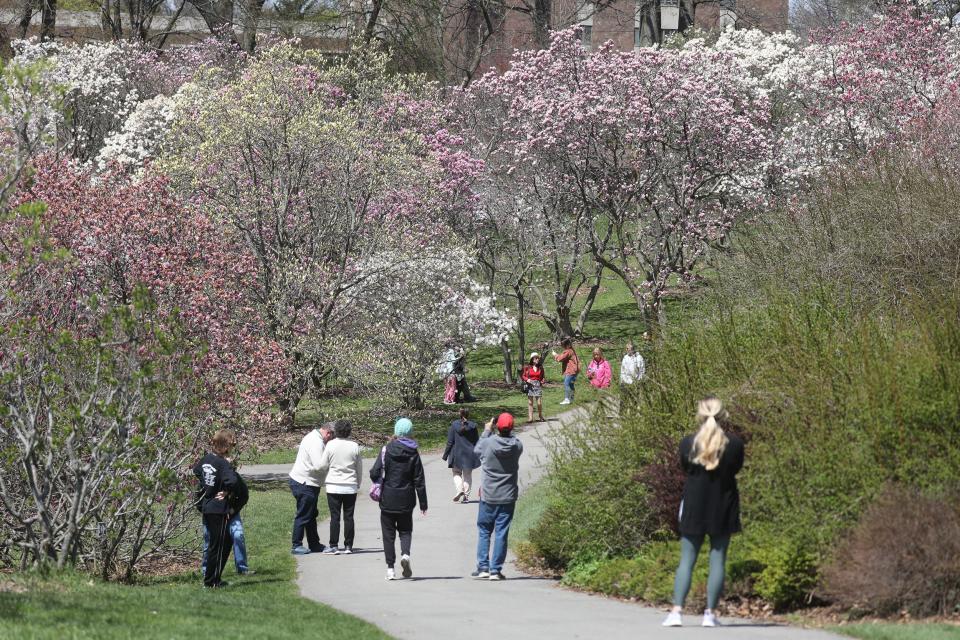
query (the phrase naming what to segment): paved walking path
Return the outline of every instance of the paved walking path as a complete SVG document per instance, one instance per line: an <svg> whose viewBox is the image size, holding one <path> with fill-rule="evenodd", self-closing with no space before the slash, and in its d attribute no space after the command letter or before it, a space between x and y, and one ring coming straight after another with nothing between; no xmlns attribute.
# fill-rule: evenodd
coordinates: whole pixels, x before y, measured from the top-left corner
<svg viewBox="0 0 960 640"><path fill-rule="evenodd" d="M816 631L728 619L724 629L702 629L698 615L685 617L686 628L660 628L664 611L563 589L555 581L522 575L510 556L504 572L509 579L503 582L476 581L468 576L475 568L477 504L454 504L451 472L437 454L424 456L429 508L427 517L415 512L411 554L413 579L385 582L378 505L367 497L369 461L365 461L364 484L357 502L355 555L324 556L319 554L298 557L298 583L303 595L371 622L397 638L416 640L558 640L582 638L599 640L680 638L689 639L718 637L779 640L828 639L837 637ZM546 457L543 441L551 429L574 428L579 416L576 410L521 434L525 449L521 462L521 487L536 481L543 474ZM243 468L244 476L257 475L257 465ZM320 528L321 542L327 539L329 530L325 522ZM277 464L264 470L277 473Z"/></svg>

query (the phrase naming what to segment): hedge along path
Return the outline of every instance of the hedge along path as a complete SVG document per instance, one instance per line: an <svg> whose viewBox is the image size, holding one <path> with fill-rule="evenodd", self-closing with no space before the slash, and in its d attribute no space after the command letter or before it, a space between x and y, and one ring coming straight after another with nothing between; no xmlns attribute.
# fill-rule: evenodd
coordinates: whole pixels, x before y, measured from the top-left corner
<svg viewBox="0 0 960 640"><path fill-rule="evenodd" d="M561 588L554 580L522 574L511 553L504 569L507 580L499 583L469 578L476 565L476 489L471 489L472 503L464 505L451 502L454 491L451 473L438 454L424 456L429 509L425 518L415 511L411 555L413 579L386 582L377 503L368 498L370 460L364 460L364 478L355 513L356 535L353 555L324 556L319 553L298 557L298 582L302 595L369 621L397 638L416 640L491 640L557 640L573 638L609 640L645 638L715 638L718 634L733 638L784 640L839 638L824 632L724 618L728 630L700 628L700 615L685 616L685 628L660 628L665 611ZM525 447L521 462L521 490L541 479L549 457L544 444L553 430L575 428L588 413L580 407L518 433ZM320 540L326 543L329 532L326 521L320 527ZM245 467L244 476L256 476L257 466ZM475 487L479 480L479 470L474 475Z"/></svg>

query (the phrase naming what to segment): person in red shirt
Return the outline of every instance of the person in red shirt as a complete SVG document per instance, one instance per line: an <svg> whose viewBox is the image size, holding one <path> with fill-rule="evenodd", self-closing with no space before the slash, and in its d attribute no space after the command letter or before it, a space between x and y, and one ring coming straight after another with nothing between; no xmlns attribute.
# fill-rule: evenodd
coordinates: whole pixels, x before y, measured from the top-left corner
<svg viewBox="0 0 960 640"><path fill-rule="evenodd" d="M533 422L533 418L534 404L536 404L539 420L544 421L542 406L542 386L545 381L545 372L542 365L541 357L537 352L533 352L530 357L527 365L524 366L521 375L521 380L526 383L528 403L528 422Z"/></svg>

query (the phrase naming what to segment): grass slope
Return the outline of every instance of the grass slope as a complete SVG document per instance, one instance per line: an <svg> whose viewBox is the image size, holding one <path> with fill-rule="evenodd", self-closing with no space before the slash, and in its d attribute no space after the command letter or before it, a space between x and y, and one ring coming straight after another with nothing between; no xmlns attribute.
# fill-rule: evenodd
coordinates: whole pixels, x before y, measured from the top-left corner
<svg viewBox="0 0 960 640"><path fill-rule="evenodd" d="M103 640L193 638L208 636L274 639L338 639L375 640L390 638L377 628L354 617L300 597L294 582L295 562L289 551L289 532L293 511L293 500L288 492L278 490L252 493L244 518L250 566L258 571L256 576L236 577L232 557L225 575L231 586L221 590L202 590L199 570L131 586L103 583L74 573L46 578L28 575L12 577L17 589L25 588L26 592L0 591L0 639L34 640L87 639Z"/></svg>
<svg viewBox="0 0 960 640"><path fill-rule="evenodd" d="M608 277L584 328L585 338L575 346L585 368L591 357L592 348L602 347L613 369L614 381L618 379L624 344L630 339L637 340L645 329L633 300L622 281L614 277ZM510 411L521 421L527 418L527 399L516 388L503 383L503 356L499 347L482 347L471 352L468 357L468 382L478 402L467 405L474 420L483 421L504 411ZM298 426L307 428L326 420L345 418L351 420L356 428L383 434L391 434L394 420L408 413L379 398L366 398L345 394L304 402L297 419ZM549 417L561 411L559 403L564 397L559 366L543 348L552 338L545 324L531 315L527 319L527 354L518 354L519 345L514 340L511 346L514 368L522 365L530 351L537 350L545 357L547 378L543 399L544 414ZM456 418L459 407L442 405L443 388L438 380L425 410L410 415L415 423L415 436L424 451L435 450L443 447L450 422ZM250 462L261 464L293 463L297 454L295 447L262 451ZM582 374L578 378L576 388L578 402L591 402L600 397ZM579 314L584 300L580 297L574 305L574 318Z"/></svg>

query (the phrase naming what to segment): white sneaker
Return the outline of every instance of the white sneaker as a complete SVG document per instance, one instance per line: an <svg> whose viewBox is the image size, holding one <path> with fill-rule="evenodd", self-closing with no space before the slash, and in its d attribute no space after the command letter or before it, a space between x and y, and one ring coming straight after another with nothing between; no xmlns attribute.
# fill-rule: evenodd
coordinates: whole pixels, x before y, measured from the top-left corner
<svg viewBox="0 0 960 640"><path fill-rule="evenodd" d="M664 627L682 627L682 617L681 613L671 611L661 625Z"/></svg>
<svg viewBox="0 0 960 640"><path fill-rule="evenodd" d="M716 627L722 625L713 612L706 611L708 612L704 612L702 624L703 627Z"/></svg>
<svg viewBox="0 0 960 640"><path fill-rule="evenodd" d="M559 405L567 405L571 404L571 402L570 400L565 398L564 400L560 401Z"/></svg>
<svg viewBox="0 0 960 640"><path fill-rule="evenodd" d="M403 554L400 561L402 570L402 576L405 578L409 578L412 576L412 572L409 555Z"/></svg>
<svg viewBox="0 0 960 640"><path fill-rule="evenodd" d="M396 580L396 577L394 568L390 567L388 569L387 567L385 579L389 581L390 580Z"/></svg>

